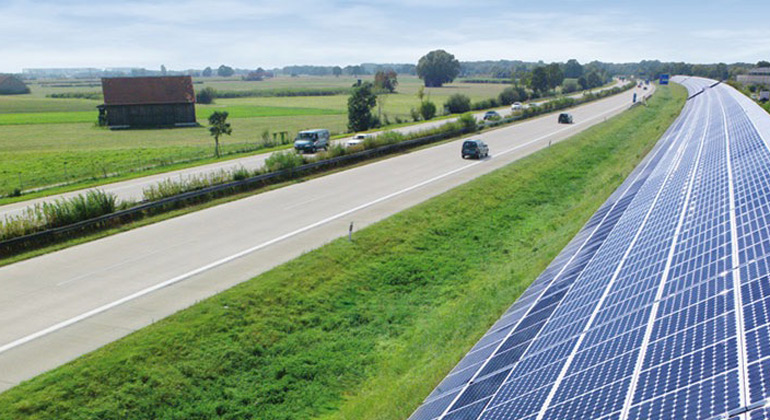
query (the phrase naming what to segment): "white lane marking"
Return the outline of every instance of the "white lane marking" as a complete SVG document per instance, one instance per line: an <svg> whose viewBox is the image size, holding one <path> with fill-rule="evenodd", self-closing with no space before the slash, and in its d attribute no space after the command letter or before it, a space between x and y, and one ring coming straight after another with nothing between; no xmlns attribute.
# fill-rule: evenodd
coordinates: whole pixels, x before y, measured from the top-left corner
<svg viewBox="0 0 770 420"><path fill-rule="evenodd" d="M318 196L320 197L315 197L310 199L291 204L291 205L284 207L284 210L288 210L306 205L312 202L317 201L326 197Z"/></svg>
<svg viewBox="0 0 770 420"><path fill-rule="evenodd" d="M484 159L453 170L406 188L371 201L278 237L203 266L191 271L149 287L122 298L56 324L44 329L11 342L0 347L0 354L44 336L52 333L146 295L212 269L279 242L358 211L429 184L457 173L476 166L485 162ZM570 129L579 124L573 124L572 126L562 129L501 152L497 155L503 155L524 147L563 131ZM609 113L628 106L627 104L612 109L589 119L583 121L583 123L600 117Z"/></svg>

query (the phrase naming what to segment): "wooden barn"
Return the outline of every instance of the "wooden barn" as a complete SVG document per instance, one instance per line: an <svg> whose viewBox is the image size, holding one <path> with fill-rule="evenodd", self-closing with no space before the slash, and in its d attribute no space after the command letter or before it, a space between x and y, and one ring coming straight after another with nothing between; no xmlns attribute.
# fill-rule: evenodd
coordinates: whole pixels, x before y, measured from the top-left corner
<svg viewBox="0 0 770 420"><path fill-rule="evenodd" d="M0 74L0 95L21 94L25 94L30 93L29 89L23 81L16 77L12 75L4 75Z"/></svg>
<svg viewBox="0 0 770 420"><path fill-rule="evenodd" d="M104 98L104 104L99 106L99 123L114 128L180 127L197 125L195 113L195 94L190 76L165 76L161 77L142 77L102 78L102 86Z"/></svg>

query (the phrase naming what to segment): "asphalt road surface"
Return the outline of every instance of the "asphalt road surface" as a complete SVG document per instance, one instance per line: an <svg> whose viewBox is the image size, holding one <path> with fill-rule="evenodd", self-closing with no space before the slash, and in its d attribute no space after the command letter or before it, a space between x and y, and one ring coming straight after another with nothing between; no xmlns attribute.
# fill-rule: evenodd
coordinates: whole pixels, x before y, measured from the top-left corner
<svg viewBox="0 0 770 420"><path fill-rule="evenodd" d="M271 154L265 153L226 161L143 177L65 193L38 198L0 206L0 220L10 216L19 215L28 207L47 202L74 197L89 190L102 190L116 195L119 200L141 201L143 197L143 190L166 180L176 180L204 175L224 170L234 170L242 167L250 170L254 170L263 167L265 161ZM455 118L425 122L392 130L406 134L434 128L457 119ZM510 107L495 109L502 116L511 115ZM484 111L474 114L479 121L483 118ZM351 138L345 138L333 142L344 144ZM606 89L620 85L620 81L605 88ZM577 97L583 95L580 93L572 96ZM543 101L533 103L538 104Z"/></svg>
<svg viewBox="0 0 770 420"><path fill-rule="evenodd" d="M491 157L476 162L460 158L461 139L411 152L228 203L0 268L0 386L0 391L104 345L127 334L346 234L352 221L356 230L394 214L572 135L623 111L631 105L631 95L652 93L636 89L573 109L574 125L560 125L553 114L472 136L489 144Z"/></svg>

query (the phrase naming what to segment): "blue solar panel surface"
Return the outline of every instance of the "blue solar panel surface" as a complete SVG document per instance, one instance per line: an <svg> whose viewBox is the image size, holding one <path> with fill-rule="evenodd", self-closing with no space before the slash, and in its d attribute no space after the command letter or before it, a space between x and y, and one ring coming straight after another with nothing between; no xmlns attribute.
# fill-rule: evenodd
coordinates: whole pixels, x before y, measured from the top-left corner
<svg viewBox="0 0 770 420"><path fill-rule="evenodd" d="M547 268L412 414L411 420L458 419L710 419L715 418L770 419L770 165L770 115L729 86L703 78L672 77L688 89L690 97L682 113L648 155Z"/></svg>

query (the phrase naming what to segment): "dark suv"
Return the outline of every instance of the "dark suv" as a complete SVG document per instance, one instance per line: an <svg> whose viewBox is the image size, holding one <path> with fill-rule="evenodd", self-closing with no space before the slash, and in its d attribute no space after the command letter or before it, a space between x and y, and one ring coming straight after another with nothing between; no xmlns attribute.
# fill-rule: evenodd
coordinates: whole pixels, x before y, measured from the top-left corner
<svg viewBox="0 0 770 420"><path fill-rule="evenodd" d="M558 123L563 124L571 124L573 123L573 119L571 114L567 113L561 113L558 118Z"/></svg>
<svg viewBox="0 0 770 420"><path fill-rule="evenodd" d="M483 141L479 140L467 140L463 142L461 153L462 158L470 157L478 159L489 156L489 150L487 145Z"/></svg>

